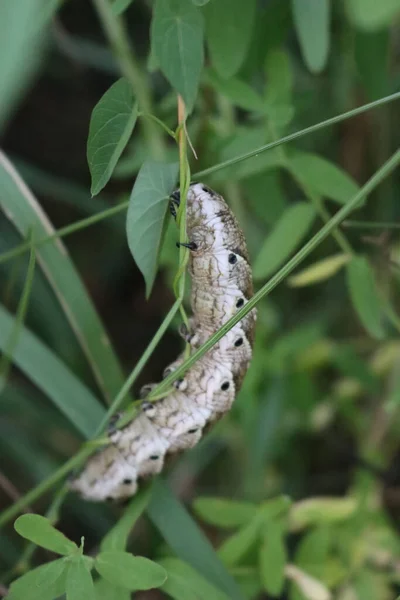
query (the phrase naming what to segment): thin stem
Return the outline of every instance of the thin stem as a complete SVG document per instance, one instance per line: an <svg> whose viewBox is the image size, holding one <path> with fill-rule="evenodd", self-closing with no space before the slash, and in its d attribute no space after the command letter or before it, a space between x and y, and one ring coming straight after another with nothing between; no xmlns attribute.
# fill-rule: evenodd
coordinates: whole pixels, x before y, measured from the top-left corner
<svg viewBox="0 0 400 600"><path fill-rule="evenodd" d="M324 223L328 223L331 216L325 207L322 200L319 195L315 193L299 179L295 171L291 168L291 164L287 154L287 151L285 147L279 147L282 164L288 171L299 187L314 206ZM332 232L332 236L336 241L339 247L347 254L352 254L352 248L342 232L336 229ZM271 120L269 123L269 129L274 140L277 138L275 127Z"/></svg>
<svg viewBox="0 0 400 600"><path fill-rule="evenodd" d="M35 252L31 238L30 244L31 246L31 251L27 271L25 282L21 297L18 306L16 315L15 324L12 330L0 363L0 395L2 392L6 384L11 365L11 361L16 348L23 323L24 322L28 306L33 281L35 266Z"/></svg>
<svg viewBox="0 0 400 600"><path fill-rule="evenodd" d="M178 136L179 152L180 174L180 205L178 213L179 235L180 246L179 247L179 266L177 276L175 277L174 286L176 297L181 299L180 310L183 321L187 327L189 326L188 319L183 304L186 275L186 267L189 257L189 250L181 244L188 241L187 240L186 223L186 205L188 189L190 184L190 169L187 157L187 143L184 125L185 121L185 105L182 98L178 94L178 128L179 132Z"/></svg>
<svg viewBox="0 0 400 600"><path fill-rule="evenodd" d="M352 211L356 209L361 201L367 196L400 164L400 150L398 150L368 181L350 201L344 206L318 231L271 279L228 321L180 366L160 383L153 391L154 394L159 394L170 386L174 381L180 377L233 327L253 309L262 298L267 295L293 271L322 241L328 237L335 228L343 222Z"/></svg>
<svg viewBox="0 0 400 600"><path fill-rule="evenodd" d="M17 515L25 506L30 505L57 483L63 479L70 472L81 464L93 452L93 448L86 443L80 450L79 452L72 457L51 475L31 490L6 510L0 515L0 527Z"/></svg>
<svg viewBox="0 0 400 600"><path fill-rule="evenodd" d="M296 175L289 167L289 170L293 178L304 193L309 199L315 207L320 216L325 224L329 222L331 216L326 208L323 203L319 195L310 190ZM343 234L339 229L335 229L332 234L338 245L343 251L346 254L352 255L353 251L351 245Z"/></svg>
<svg viewBox="0 0 400 600"><path fill-rule="evenodd" d="M123 19L113 13L109 0L92 0L98 14L114 55L124 76L129 80L139 103L140 109L145 113L152 113L153 109L150 91L146 78L136 61L132 48L132 44L127 35L124 25ZM164 153L163 141L155 124L150 120L145 119L143 122L143 132L149 148L152 154L156 158L162 158Z"/></svg>
<svg viewBox="0 0 400 600"><path fill-rule="evenodd" d="M96 430L95 437L105 430L104 429L111 416L117 411L128 394L131 388L144 367L168 328L179 308L181 301L179 297L173 305L159 328L155 334L138 362L113 402L108 409L104 417Z"/></svg>
<svg viewBox="0 0 400 600"><path fill-rule="evenodd" d="M400 229L400 223L384 222L373 222L357 220L347 220L342 223L342 227L349 228L377 229Z"/></svg>
<svg viewBox="0 0 400 600"><path fill-rule="evenodd" d="M35 242L34 247L36 249L47 243L68 235L77 231L85 228L114 215L126 209L129 204L129 200L111 208L104 210L90 217L86 218L64 227L56 231L51 235L41 239ZM0 255L0 264L24 254L31 246L31 242L28 241L21 244L15 248Z"/></svg>
<svg viewBox="0 0 400 600"><path fill-rule="evenodd" d="M258 155L263 152L283 144L294 140L329 126L340 122L363 113L367 111L395 100L400 99L400 91L393 94L351 110L299 131L288 135L278 140L269 143L242 155L228 160L193 174L193 178L197 179L211 174L222 169Z"/></svg>
<svg viewBox="0 0 400 600"><path fill-rule="evenodd" d="M363 199L369 195L400 163L400 150L398 150L368 181L351 200L336 213L327 224L322 227L319 232L312 237L262 288L228 321L179 367L159 384L153 391L153 395L157 395L168 389L176 379L180 377L233 327L251 311L263 297L267 295L293 271L323 240L327 238L336 227L341 224ZM4 525L15 516L26 506L32 503L76 467L80 465L92 452L94 448L107 443L106 439L99 439L85 444L80 451L52 475L37 486L0 515L0 526ZM123 389L129 388L128 379Z"/></svg>
<svg viewBox="0 0 400 600"><path fill-rule="evenodd" d="M156 123L171 137L175 140L176 140L176 136L174 131L173 131L162 121L154 115L149 113L139 112L138 116L141 117L149 119Z"/></svg>

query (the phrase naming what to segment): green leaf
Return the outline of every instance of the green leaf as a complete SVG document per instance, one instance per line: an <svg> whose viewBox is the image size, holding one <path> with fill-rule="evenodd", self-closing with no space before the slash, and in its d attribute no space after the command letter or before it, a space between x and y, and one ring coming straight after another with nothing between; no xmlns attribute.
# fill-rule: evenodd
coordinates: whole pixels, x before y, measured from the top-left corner
<svg viewBox="0 0 400 600"><path fill-rule="evenodd" d="M24 94L31 84L32 80L40 66L46 44L46 35L42 28L45 23L46 19L42 19L43 5L43 0L1 0L0 6L0 128L2 129L12 111L16 110ZM56 7L53 1L49 11L49 18L54 11Z"/></svg>
<svg viewBox="0 0 400 600"><path fill-rule="evenodd" d="M231 567L239 562L255 545L260 538L263 519L262 513L258 513L251 521L239 529L236 533L231 536L222 544L218 550L218 555L225 565Z"/></svg>
<svg viewBox="0 0 400 600"><path fill-rule="evenodd" d="M211 0L192 0L193 4L199 6L203 6L209 2Z"/></svg>
<svg viewBox="0 0 400 600"><path fill-rule="evenodd" d="M376 100L382 97L390 91L389 67L390 63L390 38L388 29L371 32L357 32L355 38L355 57L357 69L361 79L362 83L370 101Z"/></svg>
<svg viewBox="0 0 400 600"><path fill-rule="evenodd" d="M167 577L166 571L156 563L146 558L135 556L126 552L117 551L111 552L102 552L95 558L95 568L103 578L115 585L131 590L145 590L160 587L165 581Z"/></svg>
<svg viewBox="0 0 400 600"><path fill-rule="evenodd" d="M189 564L209 582L225 593L232 600L244 600L235 582L219 559L209 541L183 506L176 498L161 479L157 479L154 483L152 498L147 510L150 518L159 531L170 548L180 558Z"/></svg>
<svg viewBox="0 0 400 600"><path fill-rule="evenodd" d="M69 566L66 582L66 600L95 600L95 595L92 577L82 557L78 558L80 559L72 560Z"/></svg>
<svg viewBox="0 0 400 600"><path fill-rule="evenodd" d="M64 558L63 558L40 566L30 571L12 583L10 589L8 600L52 600L62 595L65 591L65 582L68 564Z"/></svg>
<svg viewBox="0 0 400 600"><path fill-rule="evenodd" d="M14 523L14 527L18 534L37 545L56 553L63 555L69 555L79 550L76 544L70 540L54 527L47 518L36 514L27 514L19 517Z"/></svg>
<svg viewBox="0 0 400 600"><path fill-rule="evenodd" d="M293 74L288 54L281 50L274 49L268 53L265 66L267 78L266 93L266 106L268 117L274 126L278 130L289 123L293 117L294 113L294 109L292 102Z"/></svg>
<svg viewBox="0 0 400 600"><path fill-rule="evenodd" d="M168 577L165 583L161 586L161 590L176 600L228 600L229 597L216 588L190 566L186 563L175 558L167 558L158 562L167 572Z"/></svg>
<svg viewBox="0 0 400 600"><path fill-rule="evenodd" d="M329 49L330 17L330 0L292 0L292 6L294 22L295 27L304 61L311 72L318 73L323 70L326 64Z"/></svg>
<svg viewBox="0 0 400 600"><path fill-rule="evenodd" d="M138 110L133 94L131 85L126 79L121 78L112 85L101 98L94 108L91 116L87 146L87 158L92 180L91 189L92 196L97 195L105 186L108 182L118 161L130 138L137 120Z"/></svg>
<svg viewBox="0 0 400 600"><path fill-rule="evenodd" d="M249 522L257 513L257 505L249 502L244 502L220 498L215 498L199 497L194 502L193 507L196 514L206 522L216 526L226 528L239 527Z"/></svg>
<svg viewBox="0 0 400 600"><path fill-rule="evenodd" d="M156 0L151 27L151 46L152 50L161 70L172 86L182 97L186 105L187 112L191 112L196 96L204 58L203 43L203 18L199 9L187 0Z"/></svg>
<svg viewBox="0 0 400 600"><path fill-rule="evenodd" d="M322 525L313 529L303 536L296 551L295 560L296 565L311 575L319 578L323 577L329 558L330 551L335 540L334 531L330 526Z"/></svg>
<svg viewBox="0 0 400 600"><path fill-rule="evenodd" d="M348 254L337 254L324 259L315 263L292 276L287 279L287 283L292 287L301 287L321 282L332 277L346 264L352 259Z"/></svg>
<svg viewBox="0 0 400 600"><path fill-rule="evenodd" d="M281 524L272 521L266 526L259 552L259 561L261 577L265 591L272 596L279 596L282 591L285 579L285 573L284 571L287 560L287 555L284 540L284 534Z"/></svg>
<svg viewBox="0 0 400 600"><path fill-rule="evenodd" d="M169 198L175 186L178 175L179 163L160 163L152 161L146 161L142 166L136 179L131 195L127 216L127 240L132 255L144 277L146 284L146 297L150 295L156 274Z"/></svg>
<svg viewBox="0 0 400 600"><path fill-rule="evenodd" d="M359 190L358 186L348 174L331 162L315 154L296 150L297 151L289 153L289 169L295 179L296 179L305 187L325 197L343 204L350 200Z"/></svg>
<svg viewBox="0 0 400 600"><path fill-rule="evenodd" d="M114 14L115 15L120 15L124 12L125 12L128 7L133 3L133 0L114 0L111 7Z"/></svg>
<svg viewBox="0 0 400 600"><path fill-rule="evenodd" d="M355 26L361 29L369 31L380 29L391 24L395 18L400 12L400 4L399 0L385 0L381 2L376 2L373 0L347 0L346 5L349 18Z"/></svg>
<svg viewBox="0 0 400 600"><path fill-rule="evenodd" d="M254 262L254 279L264 279L272 273L291 255L310 229L316 216L315 209L307 203L299 202L286 209L281 218L279 219L266 240Z"/></svg>
<svg viewBox="0 0 400 600"><path fill-rule="evenodd" d="M37 261L48 280L90 364L100 389L110 401L116 396L124 382L121 370L107 334L98 316L94 306L62 242L57 239L39 248L36 255ZM0 208L25 239L33 232L36 240L51 236L55 231L47 216L5 155L0 152ZM92 432L96 424L92 423ZM67 387L64 393L68 393Z"/></svg>
<svg viewBox="0 0 400 600"><path fill-rule="evenodd" d="M262 98L249 84L234 77L227 79L220 77L213 71L209 70L204 79L209 84L221 94L229 99L233 105L249 111L265 111L265 104Z"/></svg>
<svg viewBox="0 0 400 600"><path fill-rule="evenodd" d="M126 547L129 535L134 525L146 508L151 496L151 485L146 489L141 489L130 502L128 506L125 510L122 516L113 528L106 534L101 543L101 551L107 551L124 550Z"/></svg>
<svg viewBox="0 0 400 600"><path fill-rule="evenodd" d="M100 577L95 583L95 594L96 600L131 600L131 595L130 591L121 587L112 584L108 581Z"/></svg>
<svg viewBox="0 0 400 600"><path fill-rule="evenodd" d="M24 326L19 335L19 341L13 356L13 361L27 377L31 379L52 401L57 407L85 437L90 438L94 433L104 414L103 408L89 389L84 386L56 355ZM0 304L0 349L4 351L11 331L15 326L15 321Z"/></svg>
<svg viewBox="0 0 400 600"><path fill-rule="evenodd" d="M340 522L346 520L354 513L357 508L357 502L355 498L348 497L346 498L326 498L311 498L297 502L292 507L290 513L290 526L291 530L297 531L312 524L326 524Z"/></svg>
<svg viewBox="0 0 400 600"><path fill-rule="evenodd" d="M212 65L221 77L229 78L236 74L244 62L250 45L256 14L256 0L221 0L213 0L205 7L204 12L206 20L206 37Z"/></svg>
<svg viewBox="0 0 400 600"><path fill-rule="evenodd" d="M347 284L353 306L360 320L364 327L373 338L382 340L385 336L385 331L383 325L383 314L382 307L372 269L368 261L365 257L358 256L353 258L347 266Z"/></svg>
<svg viewBox="0 0 400 600"><path fill-rule="evenodd" d="M230 177L235 181L241 180L269 170L282 166L281 154L273 149L271 152L264 152L253 158L240 164L224 170L215 172L212 176L212 182L226 182ZM262 145L266 142L266 138L264 128L259 127L237 126L234 133L227 141L222 148L219 158L220 161L225 161L240 155L244 154L254 148Z"/></svg>

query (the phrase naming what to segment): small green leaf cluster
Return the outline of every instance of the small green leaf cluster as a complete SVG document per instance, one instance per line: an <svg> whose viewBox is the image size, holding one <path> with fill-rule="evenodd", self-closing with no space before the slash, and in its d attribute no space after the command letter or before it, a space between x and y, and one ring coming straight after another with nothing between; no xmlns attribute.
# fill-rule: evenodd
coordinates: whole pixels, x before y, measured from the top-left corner
<svg viewBox="0 0 400 600"><path fill-rule="evenodd" d="M18 518L14 526L19 535L39 546L57 554L61 554L63 557L33 569L13 582L8 596L9 600L53 600L65 593L67 600L93 600L105 597L129 597L129 592L137 590L145 590L162 586L168 577L163 567L146 558L136 556L120 550L102 551L94 558L83 554L84 542L83 538L79 547L60 532L44 517L34 514L27 514ZM91 572L93 568L100 577L94 583ZM105 589L111 596L105 596Z"/></svg>

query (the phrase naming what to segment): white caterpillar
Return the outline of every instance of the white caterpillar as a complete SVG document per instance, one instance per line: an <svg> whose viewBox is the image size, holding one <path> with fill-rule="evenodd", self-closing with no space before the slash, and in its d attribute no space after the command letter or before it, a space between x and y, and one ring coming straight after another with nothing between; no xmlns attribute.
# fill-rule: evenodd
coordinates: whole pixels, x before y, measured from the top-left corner
<svg viewBox="0 0 400 600"><path fill-rule="evenodd" d="M166 456L194 446L201 439L204 428L229 410L241 385L251 359L256 313L254 309L236 325L175 384L176 389L165 398L156 402L143 401L141 413L124 428L109 434L111 444L90 458L84 469L69 485L89 500L121 499L132 496L137 490L138 480L158 473L162 470ZM244 236L234 216L222 197L200 183L190 185L187 200L187 231L189 239L190 257L189 269L192 279L191 305L193 312L189 331L182 331L183 335L193 348L201 345L246 303L253 294L252 277ZM175 215L180 200L178 192L173 192L170 211ZM165 377L184 361L182 356L163 371ZM148 393L154 384L149 384L143 391Z"/></svg>

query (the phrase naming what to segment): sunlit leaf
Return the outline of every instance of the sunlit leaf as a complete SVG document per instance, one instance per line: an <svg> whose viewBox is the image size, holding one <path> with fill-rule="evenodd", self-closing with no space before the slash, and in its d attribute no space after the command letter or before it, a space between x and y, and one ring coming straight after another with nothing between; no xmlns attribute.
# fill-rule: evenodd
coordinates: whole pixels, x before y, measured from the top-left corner
<svg viewBox="0 0 400 600"><path fill-rule="evenodd" d="M314 73L319 73L325 66L327 59L329 47L330 27L330 0L292 0L292 5L295 28L304 60L308 68Z"/></svg>
<svg viewBox="0 0 400 600"><path fill-rule="evenodd" d="M204 57L203 44L203 18L199 9L187 0L156 0L151 27L151 44L152 50L161 70L172 86L182 97L190 113L197 94L198 85Z"/></svg>
<svg viewBox="0 0 400 600"><path fill-rule="evenodd" d="M335 275L344 265L348 263L351 258L350 255L344 254L336 254L338 255L331 256L315 263L303 270L288 278L287 283L292 287L301 287L321 282Z"/></svg>
<svg viewBox="0 0 400 600"><path fill-rule="evenodd" d="M206 37L212 65L221 77L229 78L236 74L243 63L250 45L256 13L256 0L250 0L217 0L212 0L205 8L204 12L206 19Z"/></svg>
<svg viewBox="0 0 400 600"><path fill-rule="evenodd" d="M66 555L73 553L77 550L77 545L65 536L52 525L48 519L40 515L34 514L21 515L15 522L14 527L18 534L26 539L46 549L59 554Z"/></svg>
<svg viewBox="0 0 400 600"><path fill-rule="evenodd" d="M290 525L292 530L299 530L312 524L325 524L343 521L353 514L357 508L357 500L351 497L343 498L324 498L311 498L297 502L293 505L290 511Z"/></svg>
<svg viewBox="0 0 400 600"><path fill-rule="evenodd" d="M133 257L144 277L146 284L146 295L149 296L153 285L157 270L159 253L161 247L164 225L168 207L169 197L175 186L178 174L179 167L178 163L160 163L152 161L146 161L142 166L135 182L131 195L127 216L127 238L129 247Z"/></svg>
<svg viewBox="0 0 400 600"><path fill-rule="evenodd" d="M331 600L332 596L329 590L324 584L293 565L287 565L285 569L286 576L296 584L302 593L306 600Z"/></svg>
<svg viewBox="0 0 400 600"><path fill-rule="evenodd" d="M310 229L316 216L315 209L310 205L304 202L299 202L286 209L269 234L254 262L254 279L264 279L274 272L295 250Z"/></svg>
<svg viewBox="0 0 400 600"><path fill-rule="evenodd" d="M383 325L383 315L381 302L378 293L373 271L367 259L361 255L353 258L347 266L347 282L353 306L361 322L370 335L377 339L381 339L385 337L385 331Z"/></svg>
<svg viewBox="0 0 400 600"><path fill-rule="evenodd" d="M130 138L136 122L138 110L134 97L131 84L125 79L121 78L110 87L101 98L93 110L91 117L87 147L87 158L92 180L91 189L92 196L98 194L108 182L119 159Z"/></svg>
<svg viewBox="0 0 400 600"><path fill-rule="evenodd" d="M107 552L109 551L98 554L95 560L95 567L102 577L113 584L131 590L145 590L160 587L165 581L167 577L166 570L154 562L146 558L138 556L134 556L126 552L118 551Z"/></svg>

